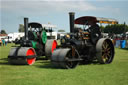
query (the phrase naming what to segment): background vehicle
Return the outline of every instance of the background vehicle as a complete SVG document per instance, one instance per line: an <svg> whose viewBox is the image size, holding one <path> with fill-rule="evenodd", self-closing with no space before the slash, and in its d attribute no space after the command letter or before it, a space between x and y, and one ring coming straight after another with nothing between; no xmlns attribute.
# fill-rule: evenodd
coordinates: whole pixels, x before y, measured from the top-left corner
<svg viewBox="0 0 128 85"><path fill-rule="evenodd" d="M13 42L17 39L18 40L25 35L23 34L25 33L20 32L22 33L15 32L13 33L9 33L8 36L5 37L5 41L8 42Z"/></svg>

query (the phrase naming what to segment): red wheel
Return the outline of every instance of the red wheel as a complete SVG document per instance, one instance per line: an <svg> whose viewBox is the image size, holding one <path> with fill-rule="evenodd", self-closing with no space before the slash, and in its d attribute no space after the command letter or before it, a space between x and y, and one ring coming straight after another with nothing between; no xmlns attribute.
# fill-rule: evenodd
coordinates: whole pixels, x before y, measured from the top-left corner
<svg viewBox="0 0 128 85"><path fill-rule="evenodd" d="M49 59L56 48L57 46L57 41L55 40L47 40L46 44L45 45L45 55L47 59Z"/></svg>
<svg viewBox="0 0 128 85"><path fill-rule="evenodd" d="M57 47L57 43L56 40L54 40L52 46L52 54L53 52L56 48Z"/></svg>
<svg viewBox="0 0 128 85"><path fill-rule="evenodd" d="M28 65L31 65L35 62L36 58L35 57L33 58L27 58L27 61ZM26 56L31 56L35 55L35 53L33 49L28 49L27 54L26 52Z"/></svg>
<svg viewBox="0 0 128 85"><path fill-rule="evenodd" d="M8 57L10 59L8 59L10 64L15 64L26 65L30 65L34 64L34 63L36 59L36 54L35 50L31 47L15 47L17 48L13 48L11 49Z"/></svg>

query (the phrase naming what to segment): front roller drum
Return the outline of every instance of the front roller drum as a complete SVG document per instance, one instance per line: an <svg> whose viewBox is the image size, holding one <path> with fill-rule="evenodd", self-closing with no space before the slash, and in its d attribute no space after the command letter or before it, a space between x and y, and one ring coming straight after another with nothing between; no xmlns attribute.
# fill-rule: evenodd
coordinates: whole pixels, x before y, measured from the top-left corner
<svg viewBox="0 0 128 85"><path fill-rule="evenodd" d="M12 64L25 65L30 65L34 64L34 63L36 59L36 54L35 50L31 47L14 47L16 48L11 48L8 58L9 63Z"/></svg>
<svg viewBox="0 0 128 85"><path fill-rule="evenodd" d="M79 64L79 59L80 59L77 51L75 49L74 51L69 48L64 48L66 49L56 49L53 53L51 57L51 61L53 66L61 68L69 69L74 68Z"/></svg>
<svg viewBox="0 0 128 85"><path fill-rule="evenodd" d="M96 45L96 56L99 63L104 64L108 64L112 62L114 57L115 51L114 50L114 46L111 40L106 38L102 38L99 40L98 41Z"/></svg>

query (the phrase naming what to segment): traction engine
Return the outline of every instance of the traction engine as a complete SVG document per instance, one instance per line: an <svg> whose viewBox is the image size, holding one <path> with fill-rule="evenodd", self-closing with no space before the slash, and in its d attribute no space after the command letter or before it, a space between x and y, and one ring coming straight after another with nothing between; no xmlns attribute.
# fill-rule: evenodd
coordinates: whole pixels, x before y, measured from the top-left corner
<svg viewBox="0 0 128 85"><path fill-rule="evenodd" d="M28 18L24 18L24 23L25 37L23 37L20 41L16 42L16 44L20 44L20 46L15 47L11 48L8 58L10 64L21 64L32 65L35 61L38 56L46 56L47 60L49 58L54 50L55 49L56 49L57 44L56 40L51 39L47 39L47 36L45 28L43 28L41 24L36 22L34 22L28 23Z"/></svg>
<svg viewBox="0 0 128 85"><path fill-rule="evenodd" d="M110 20L106 18L99 18L91 16L85 16L78 18L74 20L74 12L70 12L69 14L70 24L70 33L64 36L62 40L61 38L61 46L57 47L57 48L52 54L51 58L51 62L55 67L66 68L66 69L75 68L78 64L82 62L83 63L87 63L95 61L101 64L108 64L112 62L114 57L114 53L115 53L113 44L111 40L107 38L102 38L101 30L98 24L96 23L107 23L105 22L114 23L118 23L117 21L110 19L112 20ZM78 28L73 25L76 24L83 25L83 30L82 28Z"/></svg>

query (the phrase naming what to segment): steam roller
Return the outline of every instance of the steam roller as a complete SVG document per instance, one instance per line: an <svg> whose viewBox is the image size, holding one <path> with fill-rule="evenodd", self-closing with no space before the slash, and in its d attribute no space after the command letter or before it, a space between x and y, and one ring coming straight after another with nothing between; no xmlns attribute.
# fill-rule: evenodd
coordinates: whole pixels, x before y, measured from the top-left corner
<svg viewBox="0 0 128 85"><path fill-rule="evenodd" d="M14 43L19 44L20 44L20 46L14 47L12 47L8 56L8 62L11 64L16 64L20 65L18 64L25 65L30 65L34 64L34 63L38 57L43 56L45 56L46 59L49 59L53 51L56 49L57 45L57 41L53 39L47 39L47 34L45 28L43 28L41 24L36 22L34 22L28 23L28 18L24 18L25 37L22 38L18 41Z"/></svg>
<svg viewBox="0 0 128 85"><path fill-rule="evenodd" d="M70 26L70 33L66 34L61 40L61 46L57 47L57 49L52 53L51 60L52 65L59 68L70 69L74 68L80 63L91 63L96 62L100 64L108 64L112 63L114 58L115 52L114 46L111 40L111 39L102 37L102 33L100 27L98 23L102 23L106 24L106 23L111 24L115 24L119 23L115 20L114 19L102 18L91 16L85 16L79 17L75 19L75 14L74 12L70 12L69 14ZM75 24L77 24L77 27L75 27Z"/></svg>

